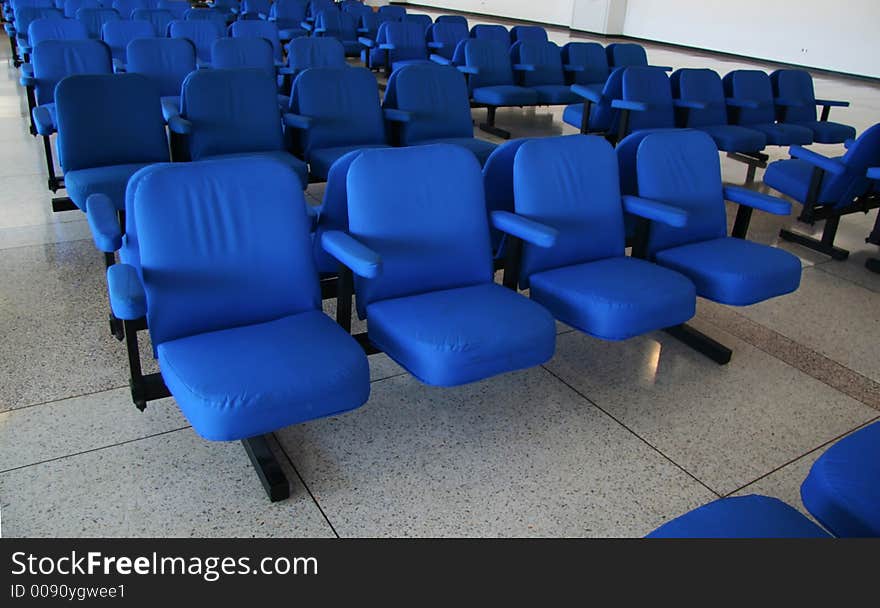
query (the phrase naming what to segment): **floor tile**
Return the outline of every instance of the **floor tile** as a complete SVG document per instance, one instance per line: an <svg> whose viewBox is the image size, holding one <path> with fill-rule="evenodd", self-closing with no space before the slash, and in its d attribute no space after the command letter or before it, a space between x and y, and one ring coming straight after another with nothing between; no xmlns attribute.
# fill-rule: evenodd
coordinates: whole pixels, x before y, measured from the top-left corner
<svg viewBox="0 0 880 608"><path fill-rule="evenodd" d="M91 242L92 236L88 223L82 215L78 221L69 221L8 228L0 228L0 250L18 247L79 240L87 240Z"/></svg>
<svg viewBox="0 0 880 608"><path fill-rule="evenodd" d="M329 537L334 535L315 504L288 465L282 463L292 484L292 497L286 501L270 503L241 445L235 442L206 442L188 428L100 450L15 470L0 475L0 500L2 504L4 537Z"/></svg>
<svg viewBox="0 0 880 608"><path fill-rule="evenodd" d="M352 413L285 429L277 436L340 536L642 536L672 515L710 500L714 495L539 367L456 388L431 388L406 375L374 383L369 404Z"/></svg>
<svg viewBox="0 0 880 608"><path fill-rule="evenodd" d="M0 196L0 229L46 225L51 226L58 223L83 221L85 217L81 211L69 211L53 213L51 209L51 202L54 195L47 189L45 177L37 175L22 175L13 177L0 177L3 187ZM59 195L64 193L60 190Z"/></svg>

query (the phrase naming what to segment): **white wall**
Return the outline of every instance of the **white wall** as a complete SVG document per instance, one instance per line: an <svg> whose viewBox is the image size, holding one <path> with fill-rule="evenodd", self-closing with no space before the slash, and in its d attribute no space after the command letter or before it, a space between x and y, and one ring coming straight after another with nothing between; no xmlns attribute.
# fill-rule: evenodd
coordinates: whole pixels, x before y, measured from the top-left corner
<svg viewBox="0 0 880 608"><path fill-rule="evenodd" d="M463 11L507 18L515 20L519 19L568 27L570 23L574 0L415 0L415 4L423 5L453 11Z"/></svg>
<svg viewBox="0 0 880 608"><path fill-rule="evenodd" d="M880 77L880 0L715 0L628 0L623 33L628 36L732 53L745 56L875 77Z"/></svg>

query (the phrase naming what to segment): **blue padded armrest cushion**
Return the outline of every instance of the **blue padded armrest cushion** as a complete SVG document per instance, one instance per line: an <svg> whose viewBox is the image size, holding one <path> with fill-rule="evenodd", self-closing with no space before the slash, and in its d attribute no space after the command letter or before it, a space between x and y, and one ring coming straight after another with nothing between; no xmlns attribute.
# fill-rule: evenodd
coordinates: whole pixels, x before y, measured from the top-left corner
<svg viewBox="0 0 880 608"><path fill-rule="evenodd" d="M567 64L563 66L563 70L569 72L581 72L585 71L585 66L579 65L575 65Z"/></svg>
<svg viewBox="0 0 880 608"><path fill-rule="evenodd" d="M686 211L674 206L654 200L630 195L625 195L623 198L623 207L626 212L652 221L656 221L674 227L684 227L687 223L688 215Z"/></svg>
<svg viewBox="0 0 880 608"><path fill-rule="evenodd" d="M843 142L843 144L845 149L849 149L855 142L855 140L851 138L847 139Z"/></svg>
<svg viewBox="0 0 880 608"><path fill-rule="evenodd" d="M431 41L432 42L427 42L427 48L432 49L440 49L444 48L445 44L441 42Z"/></svg>
<svg viewBox="0 0 880 608"><path fill-rule="evenodd" d="M673 102L674 106L676 107L701 110L706 108L708 106L705 103L696 101L679 99L674 99Z"/></svg>
<svg viewBox="0 0 880 608"><path fill-rule="evenodd" d="M571 85L570 90L576 94L594 103L600 103L602 98L602 93L582 85L575 84Z"/></svg>
<svg viewBox="0 0 880 608"><path fill-rule="evenodd" d="M291 128L306 130L310 128L313 122L311 117L290 113L283 113L283 121L285 125Z"/></svg>
<svg viewBox="0 0 880 608"><path fill-rule="evenodd" d="M873 167L868 169L866 174L868 179L876 180L880 180L880 167Z"/></svg>
<svg viewBox="0 0 880 608"><path fill-rule="evenodd" d="M496 229L521 239L527 242L543 248L554 247L558 233L556 229L507 211L492 211L491 216L492 224Z"/></svg>
<svg viewBox="0 0 880 608"><path fill-rule="evenodd" d="M535 65L531 64L513 64L512 68L516 71L521 71L532 72L536 70Z"/></svg>
<svg viewBox="0 0 880 608"><path fill-rule="evenodd" d="M634 101L630 100L616 99L611 102L612 108L634 111L646 111L649 109L649 105L642 102Z"/></svg>
<svg viewBox="0 0 880 608"><path fill-rule="evenodd" d="M815 99L815 103L820 106L841 107L849 107L851 103L847 101L835 100Z"/></svg>
<svg viewBox="0 0 880 608"><path fill-rule="evenodd" d="M288 66L280 66L277 70L278 74L283 75L293 75L296 71L295 69Z"/></svg>
<svg viewBox="0 0 880 608"><path fill-rule="evenodd" d="M725 186L723 190L723 195L725 200L757 209L776 215L784 216L790 214L791 210L791 203L776 197L751 190L746 188L734 186Z"/></svg>
<svg viewBox="0 0 880 608"><path fill-rule="evenodd" d="M382 50L394 50L397 48L395 44L389 43L383 43L378 46Z"/></svg>
<svg viewBox="0 0 880 608"><path fill-rule="evenodd" d="M135 268L127 264L114 264L107 269L107 279L109 298L112 311L117 318L125 320L135 320L146 316L146 297L142 284Z"/></svg>
<svg viewBox="0 0 880 608"><path fill-rule="evenodd" d="M120 249L122 242L122 234L115 206L109 197L103 194L97 193L88 196L86 203L86 214L95 245L101 252L111 253Z"/></svg>
<svg viewBox="0 0 880 608"><path fill-rule="evenodd" d="M168 117L168 126L170 131L182 135L190 134L192 130L192 123L182 117L178 114Z"/></svg>
<svg viewBox="0 0 880 608"><path fill-rule="evenodd" d="M50 135L56 131L56 126L53 121L52 116L47 107L43 106L38 106L33 109L32 113L34 124L38 134L46 136Z"/></svg>
<svg viewBox="0 0 880 608"><path fill-rule="evenodd" d="M33 67L31 63L24 63L20 66L21 78L28 77L33 77ZM23 82L23 86L27 86Z"/></svg>
<svg viewBox="0 0 880 608"><path fill-rule="evenodd" d="M356 240L345 232L331 230L323 233L321 237L321 244L324 250L350 269L359 276L365 278L377 278L381 273L382 263L380 255Z"/></svg>
<svg viewBox="0 0 880 608"><path fill-rule="evenodd" d="M303 21L299 24L301 28L307 31L312 31L313 27L313 25L307 21Z"/></svg>
<svg viewBox="0 0 880 608"><path fill-rule="evenodd" d="M384 115L386 119L391 121L398 122L408 122L412 121L413 113L411 112L393 108L385 108L384 111Z"/></svg>
<svg viewBox="0 0 880 608"><path fill-rule="evenodd" d="M473 66L469 66L463 65L461 66L457 66L457 69L461 72L465 74L469 74L473 75L479 73L479 68Z"/></svg>
<svg viewBox="0 0 880 608"><path fill-rule="evenodd" d="M730 106L737 107L753 109L759 108L760 104L753 100L748 100L732 98L726 98L726 104Z"/></svg>
<svg viewBox="0 0 880 608"><path fill-rule="evenodd" d="M789 154L793 157L806 161L815 166L820 168L825 171L834 175L842 174L845 170L845 167L839 160L826 157L812 150L810 150L799 145L794 145L789 148Z"/></svg>
<svg viewBox="0 0 880 608"><path fill-rule="evenodd" d="M429 57L430 60L441 65L447 66L452 65L452 61L440 55L432 53Z"/></svg>
<svg viewBox="0 0 880 608"><path fill-rule="evenodd" d="M358 41L363 45L369 48L371 48L375 45L374 41L368 38L364 37L358 37Z"/></svg>
<svg viewBox="0 0 880 608"><path fill-rule="evenodd" d="M322 27L318 27L314 29L314 33L317 34L321 34L326 33L327 29Z"/></svg>

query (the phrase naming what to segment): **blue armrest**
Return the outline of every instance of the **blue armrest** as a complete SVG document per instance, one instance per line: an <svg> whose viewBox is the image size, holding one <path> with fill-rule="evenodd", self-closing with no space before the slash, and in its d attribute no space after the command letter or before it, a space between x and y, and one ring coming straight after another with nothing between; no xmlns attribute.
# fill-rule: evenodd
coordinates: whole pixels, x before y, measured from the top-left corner
<svg viewBox="0 0 880 608"><path fill-rule="evenodd" d="M866 175L868 179L876 180L880 180L880 167L873 167L867 169Z"/></svg>
<svg viewBox="0 0 880 608"><path fill-rule="evenodd" d="M774 99L774 104L778 106L789 107L801 107L804 105L802 101L798 100L794 100L780 97Z"/></svg>
<svg viewBox="0 0 880 608"><path fill-rule="evenodd" d="M575 84L570 86L570 90L576 94L594 103L600 103L602 99L602 93L583 85Z"/></svg>
<svg viewBox="0 0 880 608"><path fill-rule="evenodd" d="M450 66L452 65L452 61L440 55L431 53L429 57L430 60L441 65Z"/></svg>
<svg viewBox="0 0 880 608"><path fill-rule="evenodd" d="M668 204L653 200L629 195L625 195L622 200L624 210L628 213L650 220L660 222L673 227L684 227L687 223L688 215L686 211L677 207Z"/></svg>
<svg viewBox="0 0 880 608"><path fill-rule="evenodd" d="M86 203L86 215L95 245L101 252L111 253L120 249L122 242L122 231L120 226L116 209L109 197L103 194L97 193L88 196Z"/></svg>
<svg viewBox="0 0 880 608"><path fill-rule="evenodd" d="M186 135L192 133L192 123L179 115L180 114L176 114L168 118L168 126L170 131L177 134Z"/></svg>
<svg viewBox="0 0 880 608"><path fill-rule="evenodd" d="M382 43L378 45L381 50L394 50L397 48L395 44L391 43Z"/></svg>
<svg viewBox="0 0 880 608"><path fill-rule="evenodd" d="M479 68L472 66L463 65L461 66L457 66L458 70L463 73L473 75L479 73Z"/></svg>
<svg viewBox="0 0 880 608"><path fill-rule="evenodd" d="M786 216L790 214L792 205L788 202L779 198L737 186L725 186L723 190L723 195L725 200L757 209L776 215Z"/></svg>
<svg viewBox="0 0 880 608"><path fill-rule="evenodd" d="M323 233L321 237L321 244L324 250L350 269L359 276L365 278L377 278L381 273L382 261L380 256L345 232L331 230Z"/></svg>
<svg viewBox="0 0 880 608"><path fill-rule="evenodd" d="M164 120L167 124L174 116L178 116L180 111L179 104L179 100L168 97L165 97L160 99L161 106Z"/></svg>
<svg viewBox="0 0 880 608"><path fill-rule="evenodd" d="M492 211L491 216L492 225L497 229L527 242L543 248L554 247L558 233L556 229L507 211Z"/></svg>
<svg viewBox="0 0 880 608"><path fill-rule="evenodd" d="M535 65L531 64L513 64L512 68L516 71L520 71L531 72L535 71L536 69Z"/></svg>
<svg viewBox="0 0 880 608"><path fill-rule="evenodd" d="M313 25L307 21L303 21L300 23L300 27L305 30L311 32L313 28Z"/></svg>
<svg viewBox="0 0 880 608"><path fill-rule="evenodd" d="M413 114L412 112L402 110L394 108L385 108L384 111L384 115L386 119L395 122L409 122L412 120Z"/></svg>
<svg viewBox="0 0 880 608"><path fill-rule="evenodd" d="M313 122L313 118L306 116L290 113L283 113L283 121L285 125L291 128L306 130L312 126Z"/></svg>
<svg viewBox="0 0 880 608"><path fill-rule="evenodd" d="M851 102L845 101L835 100L815 99L815 103L820 106L839 107L849 107Z"/></svg>
<svg viewBox="0 0 880 608"><path fill-rule="evenodd" d="M316 34L322 34L327 32L326 28L322 27L317 27L312 31Z"/></svg>
<svg viewBox="0 0 880 608"><path fill-rule="evenodd" d="M37 80L34 76L32 72L32 66L29 73L25 73L23 69L20 78L20 84L24 87L32 87L36 85ZM31 65L29 64L22 64L25 65Z"/></svg>
<svg viewBox="0 0 880 608"><path fill-rule="evenodd" d="M365 37L358 37L358 40L360 43L368 48L373 48L374 44L375 44L373 40Z"/></svg>
<svg viewBox="0 0 880 608"><path fill-rule="evenodd" d="M674 99L672 104L676 107L691 109L697 109L699 110L707 108L707 103L690 100L678 99Z"/></svg>
<svg viewBox="0 0 880 608"><path fill-rule="evenodd" d="M617 109L635 111L646 111L649 109L649 105L642 102L634 101L630 100L616 99L611 101L611 107Z"/></svg>
<svg viewBox="0 0 880 608"><path fill-rule="evenodd" d="M122 60L118 58L113 58L112 63L114 73L122 73L126 72L125 64Z"/></svg>
<svg viewBox="0 0 880 608"><path fill-rule="evenodd" d="M23 63L20 67L21 77L23 78L26 76L33 77L33 68L32 64L28 63ZM27 85L22 85L25 86Z"/></svg>
<svg viewBox="0 0 880 608"><path fill-rule="evenodd" d="M441 49L445 47L445 44L441 42L432 41L428 41L426 45L428 49Z"/></svg>
<svg viewBox="0 0 880 608"><path fill-rule="evenodd" d="M758 102L751 100L746 100L734 98L726 98L726 104L730 106L742 108L755 109L760 107L760 104Z"/></svg>
<svg viewBox="0 0 880 608"><path fill-rule="evenodd" d="M825 171L834 175L842 174L845 170L845 167L839 160L826 157L812 150L810 150L799 145L794 145L789 148L789 154L793 157L806 161L815 166L820 168Z"/></svg>
<svg viewBox="0 0 880 608"><path fill-rule="evenodd" d="M146 297L142 284L135 268L127 264L114 264L107 269L107 281L110 304L114 315L118 318L124 320L136 320L146 316Z"/></svg>
<svg viewBox="0 0 880 608"><path fill-rule="evenodd" d="M46 106L38 106L33 109L32 114L34 125L39 135L47 136L53 134L56 130L56 126L52 117L52 114Z"/></svg>
<svg viewBox="0 0 880 608"><path fill-rule="evenodd" d="M843 142L843 144L845 149L849 149L855 142L855 139L849 138Z"/></svg>
<svg viewBox="0 0 880 608"><path fill-rule="evenodd" d="M585 66L580 65L565 64L567 65L563 65L563 70L569 72L581 72L585 71Z"/></svg>

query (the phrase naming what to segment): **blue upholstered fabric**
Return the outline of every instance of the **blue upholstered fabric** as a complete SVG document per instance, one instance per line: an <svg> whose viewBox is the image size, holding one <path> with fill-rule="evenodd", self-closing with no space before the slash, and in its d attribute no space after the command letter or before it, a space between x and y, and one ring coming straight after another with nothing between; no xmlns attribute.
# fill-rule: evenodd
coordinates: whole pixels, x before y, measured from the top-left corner
<svg viewBox="0 0 880 608"><path fill-rule="evenodd" d="M622 99L628 101L634 101L646 104L648 109L644 111L631 111L629 115L628 132L632 132L648 129L654 129L675 128L675 120L671 88L669 78L661 68L642 66L627 67L623 72L622 87Z"/></svg>
<svg viewBox="0 0 880 608"><path fill-rule="evenodd" d="M91 40L46 40L33 50L31 61L35 82L34 88L37 106L53 102L56 86L65 77L76 74L112 74L112 65L109 48L102 42Z"/></svg>
<svg viewBox="0 0 880 608"><path fill-rule="evenodd" d="M799 125L807 128L813 132L813 140L818 143L841 143L856 136L856 132L854 128L848 125L827 121L817 121L817 109L812 77L806 70L782 69L773 72L770 77L774 95L778 99L801 104L790 106L777 106L777 119L781 122Z"/></svg>
<svg viewBox="0 0 880 608"><path fill-rule="evenodd" d="M536 105L538 102L538 96L535 90L511 84L512 85L503 85L483 86L473 89L472 96L475 102L484 104L490 106L525 106Z"/></svg>
<svg viewBox="0 0 880 608"><path fill-rule="evenodd" d="M235 38L262 38L269 41L273 47L275 61L281 62L283 58L283 51L278 32L278 28L273 22L260 20L241 20L233 23L231 27L231 35Z"/></svg>
<svg viewBox="0 0 880 608"><path fill-rule="evenodd" d="M405 7L398 5L384 5L379 8L379 13L390 17L391 18L399 21L403 19L407 12Z"/></svg>
<svg viewBox="0 0 880 608"><path fill-rule="evenodd" d="M514 180L513 176L515 156L521 145L529 140L524 138L510 140L497 147L490 155L483 165L483 174L487 213L491 216L492 211L503 211L514 212ZM503 253L502 234L490 224L492 250L497 258Z"/></svg>
<svg viewBox="0 0 880 608"><path fill-rule="evenodd" d="M315 261L319 272L324 273L336 273L339 269L339 262L327 253L321 245L321 235L325 232L334 230L348 232L347 174L352 162L360 155L360 151L356 150L348 153L337 159L330 168L327 174L327 181L313 239L313 249Z"/></svg>
<svg viewBox="0 0 880 608"><path fill-rule="evenodd" d="M505 106L534 105L538 103L538 93L532 89L516 85L506 44L497 40L471 39L463 43L466 66L477 68L478 73L471 76L470 85L474 101L492 106Z"/></svg>
<svg viewBox="0 0 880 608"><path fill-rule="evenodd" d="M14 23L15 35L18 41L19 48L19 52L24 51L29 53L33 44L29 41L29 30L31 23L38 20L47 19L52 19L59 20L63 19L63 12L57 8L51 7L23 7L16 12Z"/></svg>
<svg viewBox="0 0 880 608"><path fill-rule="evenodd" d="M880 537L880 424L876 422L837 442L816 460L801 488L801 494L804 505L821 524L838 537Z"/></svg>
<svg viewBox="0 0 880 608"><path fill-rule="evenodd" d="M112 6L119 14L123 20L130 20L132 12L136 9L150 8L148 0L113 0Z"/></svg>
<svg viewBox="0 0 880 608"><path fill-rule="evenodd" d="M357 56L360 51L360 45L358 41L358 17L350 13L343 13L333 7L319 12L315 22L315 32L317 36L336 39L343 46L346 56Z"/></svg>
<svg viewBox="0 0 880 608"><path fill-rule="evenodd" d="M275 79L276 71L273 47L269 41L261 38L219 38L214 41L211 52L211 68L220 69L253 68L262 70L271 78Z"/></svg>
<svg viewBox="0 0 880 608"><path fill-rule="evenodd" d="M305 0L276 0L272 5L270 9L269 20L275 22L279 30L279 37L286 40L304 36L309 33L299 25L306 19L307 3Z"/></svg>
<svg viewBox="0 0 880 608"><path fill-rule="evenodd" d="M427 33L428 29L433 25L433 20L429 15L425 14L411 14L407 13L402 20L402 21L410 23L415 23L422 27L423 33Z"/></svg>
<svg viewBox="0 0 880 608"><path fill-rule="evenodd" d="M467 26L468 22L466 17L459 15L440 15L435 19L435 23L454 24Z"/></svg>
<svg viewBox="0 0 880 608"><path fill-rule="evenodd" d="M444 137L425 140L413 145L422 145L445 144L458 146L466 149L473 153L481 165L485 163L491 154L496 149L497 144L472 136L466 137Z"/></svg>
<svg viewBox="0 0 880 608"><path fill-rule="evenodd" d="M190 10L190 3L186 0L159 0L157 3L157 8L167 10L172 13L173 19L180 20L184 19L186 11Z"/></svg>
<svg viewBox="0 0 880 608"><path fill-rule="evenodd" d="M337 162L340 158L352 152L363 149L374 148L384 148L388 146L382 143L365 144L362 143L353 145L311 149L309 156L309 171L313 177L321 179L326 179L333 164Z"/></svg>
<svg viewBox="0 0 880 608"><path fill-rule="evenodd" d="M191 21L208 21L225 28L228 12L220 9L206 8L192 8L184 12L184 20Z"/></svg>
<svg viewBox="0 0 880 608"><path fill-rule="evenodd" d="M71 19L42 18L31 22L28 31L28 39L32 48L44 40L83 40L88 38L88 33L85 27L81 22Z"/></svg>
<svg viewBox="0 0 880 608"><path fill-rule="evenodd" d="M119 13L115 10L111 8L80 8L76 14L76 19L85 25L90 38L95 39L100 39L102 33L103 25L108 22L120 19Z"/></svg>
<svg viewBox="0 0 880 608"><path fill-rule="evenodd" d="M128 178L143 165L168 160L168 148L156 83L143 76L134 74L114 75L77 76L63 80L57 87L58 153L68 193L76 205L85 211L85 202L89 194L104 192L118 209L124 208L124 192Z"/></svg>
<svg viewBox="0 0 880 608"><path fill-rule="evenodd" d="M336 8L334 0L309 0L307 7L307 17L313 21L316 19L318 14L323 10L335 9Z"/></svg>
<svg viewBox="0 0 880 608"><path fill-rule="evenodd" d="M298 38L292 40L288 48L288 66L297 73L308 68L325 67L341 68L346 66L344 50L340 42L333 38Z"/></svg>
<svg viewBox="0 0 880 608"><path fill-rule="evenodd" d="M618 127L619 111L611 107L611 101L623 97L623 75L626 68L616 68L611 71L600 93L600 103L590 103L590 112L588 126L591 131L607 131L615 134ZM584 108L583 102L566 107L563 114L563 121L578 128L581 127ZM595 91L596 85L587 85Z"/></svg>
<svg viewBox="0 0 880 608"><path fill-rule="evenodd" d="M217 39L225 36L224 26L213 21L203 20L174 20L169 26L169 33L171 38L184 38L189 40L195 45L198 60L204 62L210 62L213 42Z"/></svg>
<svg viewBox="0 0 880 608"><path fill-rule="evenodd" d="M102 5L102 0L64 0L64 16L68 19L76 19L77 11L81 8L100 8Z"/></svg>
<svg viewBox="0 0 880 608"><path fill-rule="evenodd" d="M388 52L386 61L393 65L403 61L418 60L428 60L428 53L425 40L425 31L421 24L405 21L400 22L390 22L385 25L385 43L393 46Z"/></svg>
<svg viewBox="0 0 880 608"><path fill-rule="evenodd" d="M237 161L163 165L140 184L134 204L140 242L143 281L147 297L148 322L163 378L194 429L208 440L234 440L261 434L295 423L345 411L361 405L369 396L369 370L363 350L338 326L321 312L317 276L309 250L308 220L296 175L280 164L254 158Z"/></svg>
<svg viewBox="0 0 880 608"><path fill-rule="evenodd" d="M123 19L105 23L102 30L102 38L110 47L113 59L126 63L126 52L129 42L138 39L155 37L155 33L152 25L148 21Z"/></svg>
<svg viewBox="0 0 880 608"><path fill-rule="evenodd" d="M372 7L358 0L344 0L340 4L340 10L343 12L352 14L358 17L363 14L368 13L372 13L373 11Z"/></svg>
<svg viewBox="0 0 880 608"><path fill-rule="evenodd" d="M477 24L472 27L470 33L471 38L482 40L494 40L502 43L506 46L510 46L510 33L504 26L500 25Z"/></svg>
<svg viewBox="0 0 880 608"><path fill-rule="evenodd" d="M564 45L561 50L561 57L564 66L575 66L583 69L576 71L572 71L567 74L569 84L596 85L603 86L609 74L608 60L604 49L600 43L571 42Z"/></svg>
<svg viewBox="0 0 880 608"><path fill-rule="evenodd" d="M608 64L612 69L616 67L647 66L648 64L646 53L643 46L635 43L610 43L606 48Z"/></svg>
<svg viewBox="0 0 880 608"><path fill-rule="evenodd" d="M240 17L256 17L260 19L265 19L269 16L272 0L242 0L240 10Z"/></svg>
<svg viewBox="0 0 880 608"><path fill-rule="evenodd" d="M132 20L143 20L148 21L152 25L156 36L163 37L167 35L168 26L175 17L169 10L154 8L150 8L144 9L142 8L133 10L131 16Z"/></svg>
<svg viewBox="0 0 880 608"><path fill-rule="evenodd" d="M145 38L131 41L127 50L127 63L126 70L131 73L137 73L148 77L157 83L160 96L179 98L183 82L187 75L196 69L196 57L195 48L190 41L183 39L161 38ZM175 105L179 105L179 99L175 99Z"/></svg>
<svg viewBox="0 0 880 608"><path fill-rule="evenodd" d="M531 40L527 39L516 43L511 47L510 52L511 61L515 64L526 64L534 69L521 72L519 83L536 91L538 96L538 103L550 105L577 103L581 98L571 91L565 80L560 50L558 46L552 42Z"/></svg>
<svg viewBox="0 0 880 608"><path fill-rule="evenodd" d="M537 26L516 25L511 28L510 33L510 43L514 44L517 42L548 42L548 37L547 32L543 27Z"/></svg>
<svg viewBox="0 0 880 608"><path fill-rule="evenodd" d="M821 538L828 537L827 533L794 508L775 498L756 495L748 495L737 497L723 498L704 505L669 522L648 534L646 538Z"/></svg>
<svg viewBox="0 0 880 608"><path fill-rule="evenodd" d="M757 70L735 70L725 75L722 80L726 97L753 104L757 107L729 107L729 123L750 128L764 133L769 145L780 145L808 144L813 142L813 133L805 127L792 124L775 124L775 106L770 78L765 72Z"/></svg>
<svg viewBox="0 0 880 608"><path fill-rule="evenodd" d="M427 42L443 45L439 48L435 47L431 48L431 52L447 59L452 60L457 46L461 41L467 39L469 34L466 22L463 24L456 22L443 22L437 21L428 31L427 38Z"/></svg>

